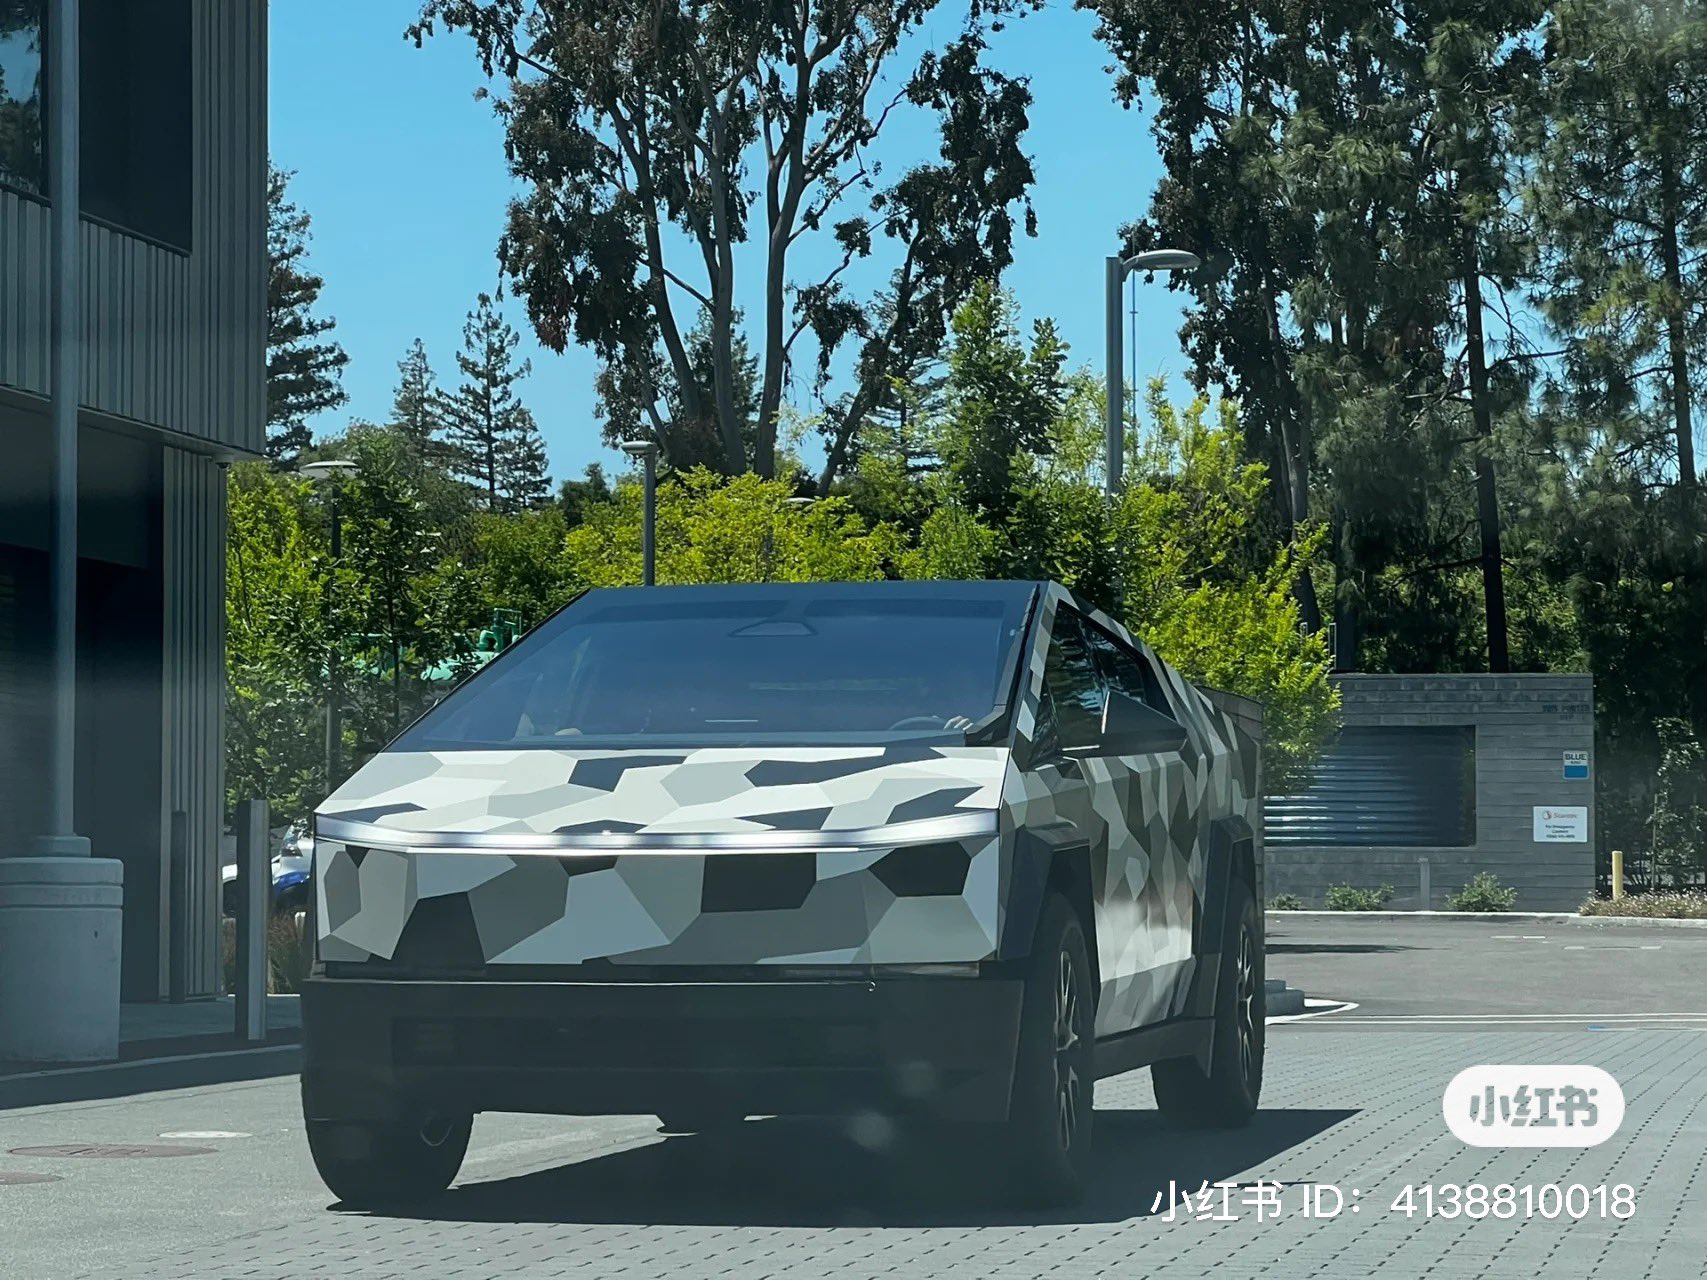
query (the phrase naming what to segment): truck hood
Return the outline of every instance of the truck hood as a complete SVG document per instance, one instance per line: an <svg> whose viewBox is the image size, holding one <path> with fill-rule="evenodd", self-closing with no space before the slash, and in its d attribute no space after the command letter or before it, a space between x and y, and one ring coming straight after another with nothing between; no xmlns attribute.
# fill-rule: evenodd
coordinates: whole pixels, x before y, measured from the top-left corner
<svg viewBox="0 0 1707 1280"><path fill-rule="evenodd" d="M638 835L732 835L769 832L850 832L927 819L992 812L999 806L1008 748L907 745L876 747L740 748L605 750L547 749L380 753L361 768L320 806L316 815L325 833L348 839L420 836L551 836L554 843Z"/></svg>

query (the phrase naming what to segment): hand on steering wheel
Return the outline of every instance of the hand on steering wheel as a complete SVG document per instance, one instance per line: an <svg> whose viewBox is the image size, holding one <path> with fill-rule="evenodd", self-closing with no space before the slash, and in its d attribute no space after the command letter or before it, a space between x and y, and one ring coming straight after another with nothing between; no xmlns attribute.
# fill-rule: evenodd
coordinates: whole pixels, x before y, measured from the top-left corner
<svg viewBox="0 0 1707 1280"><path fill-rule="evenodd" d="M912 727L929 728L939 728L949 730L964 730L972 727L974 721L964 716L955 716L945 717L934 715L922 714L905 717L890 726L890 731L897 731Z"/></svg>

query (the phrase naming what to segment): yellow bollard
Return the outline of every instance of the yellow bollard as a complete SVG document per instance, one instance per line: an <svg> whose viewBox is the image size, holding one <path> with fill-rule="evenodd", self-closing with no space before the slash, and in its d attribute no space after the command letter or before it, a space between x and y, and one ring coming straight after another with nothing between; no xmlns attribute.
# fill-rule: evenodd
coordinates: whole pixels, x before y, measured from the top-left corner
<svg viewBox="0 0 1707 1280"><path fill-rule="evenodd" d="M1615 848L1611 854L1612 862L1611 881L1613 901L1620 899L1624 896L1623 889L1623 852Z"/></svg>

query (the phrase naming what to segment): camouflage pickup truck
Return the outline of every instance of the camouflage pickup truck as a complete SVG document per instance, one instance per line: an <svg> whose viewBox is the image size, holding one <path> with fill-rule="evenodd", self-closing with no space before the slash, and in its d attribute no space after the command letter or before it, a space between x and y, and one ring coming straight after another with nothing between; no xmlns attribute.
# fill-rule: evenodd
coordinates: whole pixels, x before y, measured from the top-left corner
<svg viewBox="0 0 1707 1280"><path fill-rule="evenodd" d="M457 1175L478 1111L657 1115L670 1132L738 1125L750 1116L871 1112L988 1138L1022 1191L1039 1202L1071 1199L1085 1178L1095 1079L1149 1065L1162 1113L1182 1125L1239 1125L1257 1106L1265 1054L1258 748L1251 731L1108 618L1050 582L885 582L592 590L573 600L431 709L324 801L314 820L314 971L304 990L303 1115L314 1159L330 1190L355 1205L436 1195Z"/></svg>

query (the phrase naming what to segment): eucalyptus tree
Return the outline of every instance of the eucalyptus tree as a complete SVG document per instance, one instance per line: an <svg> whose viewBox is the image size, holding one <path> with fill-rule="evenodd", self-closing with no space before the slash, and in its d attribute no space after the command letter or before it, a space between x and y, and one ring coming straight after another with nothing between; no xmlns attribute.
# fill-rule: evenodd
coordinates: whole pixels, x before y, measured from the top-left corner
<svg viewBox="0 0 1707 1280"><path fill-rule="evenodd" d="M824 400L825 489L842 466L859 427L896 375L940 346L950 317L976 281L998 275L1009 263L1016 224L1032 230L1031 166L1021 147L1031 97L1023 81L987 65L988 32L1037 0L443 0L427 0L409 35L418 42L445 28L471 35L506 131L506 156L524 191L512 202L499 252L543 344L558 351L574 340L592 347L638 408L638 426L669 452L677 436L710 431L718 470L774 472L779 414L791 369L809 364L799 340L810 334L814 391ZM758 363L758 409L751 439L745 438L739 401L737 265L755 256L760 285L751 341ZM888 176L875 149L891 121L905 111L934 120L940 154ZM707 386L696 375L688 334L706 316L712 375ZM888 269L875 294L856 293L849 280ZM927 47L927 21L953 31L939 47ZM832 375L851 365L850 386Z"/></svg>

